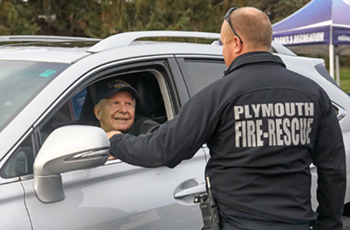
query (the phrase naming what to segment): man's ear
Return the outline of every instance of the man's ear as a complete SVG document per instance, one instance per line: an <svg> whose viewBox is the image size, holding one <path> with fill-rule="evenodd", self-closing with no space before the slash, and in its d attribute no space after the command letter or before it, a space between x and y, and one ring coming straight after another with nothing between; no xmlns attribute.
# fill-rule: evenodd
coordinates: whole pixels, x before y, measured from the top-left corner
<svg viewBox="0 0 350 230"><path fill-rule="evenodd" d="M100 107L97 103L94 108L94 113L97 119L100 121L101 119L100 110L101 112Z"/></svg>
<svg viewBox="0 0 350 230"><path fill-rule="evenodd" d="M243 48L243 44L242 44L240 39L236 36L234 36L233 43L234 43L234 47L233 50L234 48L234 53L239 54L241 53Z"/></svg>

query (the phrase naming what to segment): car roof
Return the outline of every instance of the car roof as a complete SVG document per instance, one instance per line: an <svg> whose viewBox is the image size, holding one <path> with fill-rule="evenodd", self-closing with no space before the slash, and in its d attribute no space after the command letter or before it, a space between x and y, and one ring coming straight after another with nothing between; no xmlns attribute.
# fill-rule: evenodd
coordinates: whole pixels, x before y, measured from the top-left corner
<svg viewBox="0 0 350 230"><path fill-rule="evenodd" d="M64 63L72 63L88 55L87 48L66 48L54 47L36 46L30 45L32 46L24 46L16 47L16 46L0 48L0 60L6 60L27 61L51 62Z"/></svg>
<svg viewBox="0 0 350 230"><path fill-rule="evenodd" d="M136 32L130 32L113 35L105 39L95 39L79 37L47 36L0 36L0 42L12 43L16 41L16 44L8 44L0 46L0 60L32 61L64 63L73 63L89 55L119 48L137 45L139 47L151 44L155 45L157 44L161 46L165 44L171 46L169 42L155 41L139 41L139 39L152 38L174 37L179 38L188 38L196 40L201 39L202 44L204 39L209 39L212 43L207 42L201 45L210 45L218 47L219 44L220 34L216 33L179 31L140 31ZM198 54L198 50L204 54L206 50L202 48L198 49L198 44L194 43L179 43L186 47L184 54L191 52L190 46L192 46L194 53ZM274 43L272 51L282 54L295 55L295 54L279 44ZM179 42L170 42L176 47L178 47Z"/></svg>
<svg viewBox="0 0 350 230"><path fill-rule="evenodd" d="M20 35L18 36L0 36L0 41L2 44L0 47L0 60L11 60L34 61L50 62L67 63L71 63L87 55L87 49L101 40L102 39L96 39L80 37L51 36L24 35Z"/></svg>

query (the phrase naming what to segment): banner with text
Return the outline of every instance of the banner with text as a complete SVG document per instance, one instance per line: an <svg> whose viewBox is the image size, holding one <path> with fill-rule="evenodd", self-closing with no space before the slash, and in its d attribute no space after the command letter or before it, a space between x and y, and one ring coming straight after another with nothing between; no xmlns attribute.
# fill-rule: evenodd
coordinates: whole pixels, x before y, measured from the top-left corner
<svg viewBox="0 0 350 230"><path fill-rule="evenodd" d="M350 45L350 28L348 28L342 27L344 28L338 27L333 27L333 44L336 45Z"/></svg>
<svg viewBox="0 0 350 230"><path fill-rule="evenodd" d="M290 31L288 32L281 33L277 33L273 35L273 40L279 43L287 46L289 45L293 45L314 44L329 44L330 39L329 32L329 28L325 27L323 28L319 28L311 30L310 29L306 30L299 30L295 32Z"/></svg>

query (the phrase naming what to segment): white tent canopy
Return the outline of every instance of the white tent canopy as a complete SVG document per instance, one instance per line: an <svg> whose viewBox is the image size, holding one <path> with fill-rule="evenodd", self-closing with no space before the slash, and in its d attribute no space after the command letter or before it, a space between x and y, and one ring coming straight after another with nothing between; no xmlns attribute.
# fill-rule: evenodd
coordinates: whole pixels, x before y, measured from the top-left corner
<svg viewBox="0 0 350 230"><path fill-rule="evenodd" d="M336 63L337 82L339 86L339 55L350 55L350 0L312 0L311 2L293 14L272 26L273 30L273 40L283 44L296 53L303 54L329 54L329 71L331 76L334 77L334 59Z"/></svg>

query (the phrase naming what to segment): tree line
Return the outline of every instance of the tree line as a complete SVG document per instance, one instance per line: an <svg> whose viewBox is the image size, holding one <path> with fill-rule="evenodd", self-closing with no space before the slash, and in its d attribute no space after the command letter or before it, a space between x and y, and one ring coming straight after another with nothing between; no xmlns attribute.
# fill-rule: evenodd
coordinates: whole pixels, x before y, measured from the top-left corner
<svg viewBox="0 0 350 230"><path fill-rule="evenodd" d="M228 9L232 7L253 6L263 11L269 16L272 24L288 16L308 3L311 0L198 0L0 0L0 35L49 35L72 36L99 38L104 38L117 33L129 31L152 30L177 30L192 31L219 32L223 18Z"/></svg>

